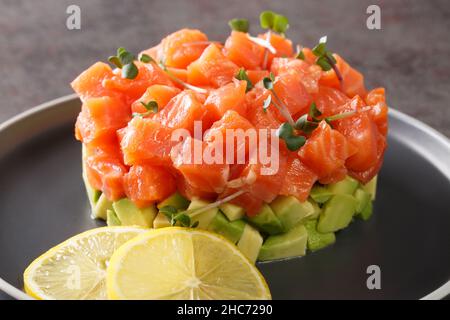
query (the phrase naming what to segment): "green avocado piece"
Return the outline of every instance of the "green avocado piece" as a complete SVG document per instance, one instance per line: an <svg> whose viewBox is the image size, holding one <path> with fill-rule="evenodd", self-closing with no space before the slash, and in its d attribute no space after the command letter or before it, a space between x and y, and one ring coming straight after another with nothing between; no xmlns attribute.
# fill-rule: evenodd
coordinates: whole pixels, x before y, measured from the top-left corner
<svg viewBox="0 0 450 320"><path fill-rule="evenodd" d="M365 221L369 220L373 213L373 205L372 201L369 201L369 202L362 212L359 214L359 218L360 217Z"/></svg>
<svg viewBox="0 0 450 320"><path fill-rule="evenodd" d="M91 208L92 212L93 211L96 204L102 192L93 188L92 187L89 182L87 177L84 160L83 160L85 156L85 147L83 144L82 149L82 177L86 191Z"/></svg>
<svg viewBox="0 0 450 320"><path fill-rule="evenodd" d="M219 208L225 215L230 221L241 219L245 216L245 212L244 208L240 207L240 206L229 203L225 203L221 205L220 204Z"/></svg>
<svg viewBox="0 0 450 320"><path fill-rule="evenodd" d="M248 217L247 220L253 225L260 230L271 235L282 233L284 230L283 226L281 222L275 214L270 206L266 204L264 204L261 209L257 215L252 217Z"/></svg>
<svg viewBox="0 0 450 320"><path fill-rule="evenodd" d="M92 214L93 218L99 218L105 220L107 220L107 210L112 210L112 202L106 198L105 194L101 194L92 211Z"/></svg>
<svg viewBox="0 0 450 320"><path fill-rule="evenodd" d="M286 233L278 235L269 236L265 241L261 248L258 258L261 261L265 261L269 260L285 258L297 256L304 256L306 252L307 241L308 235L306 228L303 224L298 224L292 228Z"/></svg>
<svg viewBox="0 0 450 320"><path fill-rule="evenodd" d="M315 202L320 203L324 203L330 199L333 194L327 187L319 185L316 185L311 189L310 196Z"/></svg>
<svg viewBox="0 0 450 320"><path fill-rule="evenodd" d="M366 184L361 187L368 193L371 194L371 200L374 201L376 197L377 181L377 177L379 176L376 176Z"/></svg>
<svg viewBox="0 0 450 320"><path fill-rule="evenodd" d="M237 244L238 249L253 263L255 263L261 248L263 241L261 234L254 228L248 224L245 224L244 230L240 239Z"/></svg>
<svg viewBox="0 0 450 320"><path fill-rule="evenodd" d="M346 175L345 179L342 180L336 183L331 184L327 185L328 190L334 195L339 194L345 194L352 195L358 187L360 183L356 180Z"/></svg>
<svg viewBox="0 0 450 320"><path fill-rule="evenodd" d="M301 202L293 196L278 196L270 205L272 209L281 222L283 226L284 231L287 231L296 225L300 222L306 217L312 215L314 212L314 208L310 201Z"/></svg>
<svg viewBox="0 0 450 320"><path fill-rule="evenodd" d="M90 185L87 179L85 172L84 171L82 175L86 191L87 196L92 210L94 209L95 205L98 201L102 192L98 190L93 189Z"/></svg>
<svg viewBox="0 0 450 320"><path fill-rule="evenodd" d="M311 203L313 208L313 212L305 218L307 218L307 220L314 220L318 218L322 210L318 204L314 200L310 199L307 201Z"/></svg>
<svg viewBox="0 0 450 320"><path fill-rule="evenodd" d="M159 212L153 221L153 228L157 229L159 228L170 227L171 225L169 220L166 215L165 215L161 212Z"/></svg>
<svg viewBox="0 0 450 320"><path fill-rule="evenodd" d="M355 192L354 196L355 198L358 202L355 213L357 214L361 213L365 209L369 202L371 202L371 195L365 191L361 188L358 188Z"/></svg>
<svg viewBox="0 0 450 320"><path fill-rule="evenodd" d="M224 214L220 212L218 212L213 219L209 225L208 230L212 231L221 235L230 240L231 242L236 243L241 237L245 227L246 223L242 220L237 220L230 222Z"/></svg>
<svg viewBox="0 0 450 320"><path fill-rule="evenodd" d="M316 251L320 249L324 248L334 243L336 239L334 232L325 233L321 233L317 231L317 220L308 220L305 224L308 234L308 249L312 251Z"/></svg>
<svg viewBox="0 0 450 320"><path fill-rule="evenodd" d="M120 200L113 203L113 208L117 216L121 222L125 226L129 226L133 225L151 228L153 224L153 221L157 213L157 211L154 205L141 209L136 206L131 200L125 198Z"/></svg>
<svg viewBox="0 0 450 320"><path fill-rule="evenodd" d="M107 210L107 225L110 226L118 226L122 225L121 221L120 220L117 216L115 212L112 210Z"/></svg>
<svg viewBox="0 0 450 320"><path fill-rule="evenodd" d="M178 210L185 210L189 205L189 200L183 197L179 192L176 192L164 200L160 202L157 206L158 209L162 209L160 208L167 206L171 206L177 209Z"/></svg>
<svg viewBox="0 0 450 320"><path fill-rule="evenodd" d="M191 220L191 224L192 224L198 221L198 228L205 230L209 228L208 227L211 222L217 214L218 214L219 210L218 208L213 208L206 211L198 213L194 212L187 214L190 216ZM206 201L200 200L192 200L187 210L198 209L196 208L201 208L211 203Z"/></svg>
<svg viewBox="0 0 450 320"><path fill-rule="evenodd" d="M334 232L341 229L345 228L350 223L355 212L356 211L357 201L353 196L345 194L337 194L332 197L324 206L320 215L317 230L322 233Z"/></svg>

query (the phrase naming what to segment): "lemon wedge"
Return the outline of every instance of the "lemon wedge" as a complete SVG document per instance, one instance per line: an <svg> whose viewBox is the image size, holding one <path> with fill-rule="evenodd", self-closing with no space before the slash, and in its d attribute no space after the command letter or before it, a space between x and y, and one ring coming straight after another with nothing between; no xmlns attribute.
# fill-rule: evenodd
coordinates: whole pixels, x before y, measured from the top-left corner
<svg viewBox="0 0 450 320"><path fill-rule="evenodd" d="M136 227L103 227L90 230L73 237L46 252L31 263L24 273L24 283L25 291L31 296L37 299L53 300L58 299L107 299L105 280L107 266L110 258L116 249L129 240L146 231L145 229Z"/></svg>
<svg viewBox="0 0 450 320"><path fill-rule="evenodd" d="M167 299L176 300L185 299L189 300L204 299L270 299L271 295L265 280L256 267L228 240L214 233L195 229L172 227L148 231L131 240L118 249L112 256L107 272L107 291L109 299Z"/></svg>

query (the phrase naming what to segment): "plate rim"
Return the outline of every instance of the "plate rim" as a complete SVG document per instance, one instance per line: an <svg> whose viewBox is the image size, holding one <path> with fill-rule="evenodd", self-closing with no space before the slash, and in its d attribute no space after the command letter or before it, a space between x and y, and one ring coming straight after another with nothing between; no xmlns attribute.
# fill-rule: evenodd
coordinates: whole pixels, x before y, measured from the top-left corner
<svg viewBox="0 0 450 320"><path fill-rule="evenodd" d="M18 114L1 123L0 126L0 134L1 134L10 127L21 121L52 108L54 108L63 103L71 102L80 98L75 94L70 94L45 102ZM408 124L423 132L429 136L429 137L438 141L450 152L450 139L435 129L423 122L396 109L390 107L389 112L390 116ZM11 297L20 300L35 300L33 298L20 289L9 283L0 276L0 290L2 291ZM450 279L448 281L436 289L420 299L421 300L436 300L444 298L448 295L450 295ZM439 167L440 171L450 180L450 173L440 166Z"/></svg>

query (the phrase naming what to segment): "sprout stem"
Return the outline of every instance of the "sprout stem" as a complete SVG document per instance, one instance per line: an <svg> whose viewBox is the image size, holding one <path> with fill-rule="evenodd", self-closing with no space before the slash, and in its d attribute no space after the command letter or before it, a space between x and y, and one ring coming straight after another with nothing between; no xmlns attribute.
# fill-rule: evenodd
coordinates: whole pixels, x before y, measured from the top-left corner
<svg viewBox="0 0 450 320"><path fill-rule="evenodd" d="M187 210L181 213L188 214L197 215L204 212L217 207L234 199L247 192L248 191L242 190L240 190L222 199L216 201L203 207L196 209Z"/></svg>

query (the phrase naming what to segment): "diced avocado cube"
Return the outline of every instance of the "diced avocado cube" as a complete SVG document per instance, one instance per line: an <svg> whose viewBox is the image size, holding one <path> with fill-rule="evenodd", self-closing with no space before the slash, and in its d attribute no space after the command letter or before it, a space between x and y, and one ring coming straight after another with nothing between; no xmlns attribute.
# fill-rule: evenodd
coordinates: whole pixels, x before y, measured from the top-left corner
<svg viewBox="0 0 450 320"><path fill-rule="evenodd" d="M92 200L94 203L95 204L97 203L102 193L102 192L98 190L94 190L94 192L92 196Z"/></svg>
<svg viewBox="0 0 450 320"><path fill-rule="evenodd" d="M112 202L106 198L105 194L101 194L99 198L92 211L93 218L99 218L105 220L107 220L107 210L111 210L113 208L112 206Z"/></svg>
<svg viewBox="0 0 450 320"><path fill-rule="evenodd" d="M219 210L218 208L213 208L199 213L194 212L190 213L189 214L189 215L191 219L191 224L195 224L198 220L198 228L206 230L211 222L217 214L218 214ZM192 200L187 210L198 209L210 204L209 202L201 200Z"/></svg>
<svg viewBox="0 0 450 320"><path fill-rule="evenodd" d="M185 210L189 205L189 200L183 197L179 192L176 192L164 200L160 202L157 206L158 210L166 206L171 206L177 209L178 210Z"/></svg>
<svg viewBox="0 0 450 320"><path fill-rule="evenodd" d="M219 208L225 215L230 221L238 220L243 218L245 214L245 212L244 208L240 207L240 206L229 203L225 203L221 205L220 204Z"/></svg>
<svg viewBox="0 0 450 320"><path fill-rule="evenodd" d="M269 236L265 241L261 248L258 259L262 261L292 257L297 256L304 256L306 252L307 241L308 235L307 231L304 225L298 224L292 228L286 233L278 235Z"/></svg>
<svg viewBox="0 0 450 320"><path fill-rule="evenodd" d="M102 192L98 190L95 190L90 184L88 180L86 172L84 159L85 155L85 147L83 144L82 149L82 176L86 191L91 208L91 210L94 210L95 205L97 202Z"/></svg>
<svg viewBox="0 0 450 320"><path fill-rule="evenodd" d="M373 204L370 200L368 204L364 209L359 215L364 221L366 221L372 216L373 212Z"/></svg>
<svg viewBox="0 0 450 320"><path fill-rule="evenodd" d="M160 228L170 227L171 225L170 221L169 220L166 215L165 215L161 212L159 212L153 221L153 228L157 229Z"/></svg>
<svg viewBox="0 0 450 320"><path fill-rule="evenodd" d="M252 227L248 224L245 224L244 230L240 239L237 244L237 246L242 253L253 263L255 263L260 251L263 241L261 234L256 229Z"/></svg>
<svg viewBox="0 0 450 320"><path fill-rule="evenodd" d="M357 204L357 200L353 196L345 194L337 194L332 197L324 206L320 215L317 230L322 233L327 233L336 231L344 228L348 226L351 221L356 209Z"/></svg>
<svg viewBox="0 0 450 320"><path fill-rule="evenodd" d="M313 208L313 212L307 216L304 218L308 220L313 220L318 218L322 210L318 204L314 200L310 199L307 201L310 202Z"/></svg>
<svg viewBox="0 0 450 320"><path fill-rule="evenodd" d="M120 220L117 216L115 212L112 210L107 210L107 225L110 226L118 226L122 225Z"/></svg>
<svg viewBox="0 0 450 320"><path fill-rule="evenodd" d="M315 202L320 203L324 203L330 199L333 194L328 188L320 185L316 185L311 189L310 196Z"/></svg>
<svg viewBox="0 0 450 320"><path fill-rule="evenodd" d="M365 191L361 188L358 188L355 192L354 196L355 198L358 202L356 209L356 214L363 212L363 211L371 200L371 195Z"/></svg>
<svg viewBox="0 0 450 320"><path fill-rule="evenodd" d="M87 196L92 210L93 208L94 210L95 205L99 199L99 198L102 193L101 191L93 189L90 185L87 179L85 172L84 171L82 175L86 191Z"/></svg>
<svg viewBox="0 0 450 320"><path fill-rule="evenodd" d="M150 228L153 226L153 221L157 213L157 211L154 205L141 209L136 206L131 200L125 198L120 200L113 203L113 208L117 216L121 220L122 225L127 226L135 225Z"/></svg>
<svg viewBox="0 0 450 320"><path fill-rule="evenodd" d="M245 222L242 220L237 220L230 222L225 215L220 212L218 212L210 224L208 228L209 230L219 234L230 240L231 242L236 243L241 237L245 227Z"/></svg>
<svg viewBox="0 0 450 320"><path fill-rule="evenodd" d="M281 222L285 231L287 231L296 225L300 222L306 217L314 213L314 207L309 201L301 202L293 196L278 196L270 205L272 209Z"/></svg>
<svg viewBox="0 0 450 320"><path fill-rule="evenodd" d="M337 194L344 194L353 195L353 194L358 187L360 183L356 180L346 175L345 179L342 180L336 183L330 184L326 186L329 190L329 191L336 195Z"/></svg>
<svg viewBox="0 0 450 320"><path fill-rule="evenodd" d="M377 181L377 177L379 176L376 176L366 184L362 186L363 189L370 194L371 194L371 200L374 201L376 197Z"/></svg>
<svg viewBox="0 0 450 320"><path fill-rule="evenodd" d="M266 204L264 204L261 209L257 215L252 217L248 217L247 220L258 229L271 235L282 233L284 230L283 226L281 222L275 214L270 206Z"/></svg>
<svg viewBox="0 0 450 320"><path fill-rule="evenodd" d="M334 232L324 233L320 233L317 229L317 220L308 220L305 224L308 234L308 249L312 251L316 251L320 249L324 248L334 243L336 239Z"/></svg>

